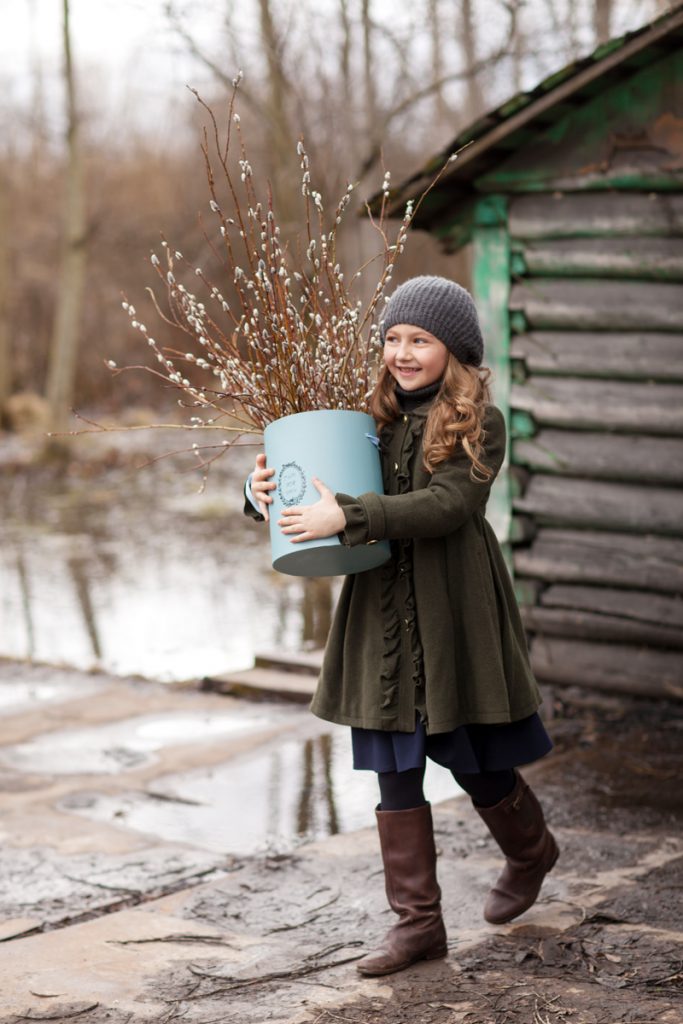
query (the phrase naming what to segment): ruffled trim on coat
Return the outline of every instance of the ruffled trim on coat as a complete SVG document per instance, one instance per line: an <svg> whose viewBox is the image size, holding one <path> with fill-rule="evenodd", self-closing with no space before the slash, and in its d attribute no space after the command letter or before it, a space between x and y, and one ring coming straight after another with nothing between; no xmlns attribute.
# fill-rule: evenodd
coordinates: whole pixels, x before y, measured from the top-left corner
<svg viewBox="0 0 683 1024"><path fill-rule="evenodd" d="M395 556L383 569L380 605L384 623L384 646L381 668L381 707L384 714L398 714L399 685L401 653L401 633L404 627L408 634L412 667L411 678L414 693L424 686L424 657L418 631L413 579L412 540L401 540L396 543ZM402 494L409 493L411 486L411 466L418 436L422 429L422 422L411 421L402 449L400 466L396 474L397 493ZM397 605L397 584L400 590L405 616L402 622Z"/></svg>

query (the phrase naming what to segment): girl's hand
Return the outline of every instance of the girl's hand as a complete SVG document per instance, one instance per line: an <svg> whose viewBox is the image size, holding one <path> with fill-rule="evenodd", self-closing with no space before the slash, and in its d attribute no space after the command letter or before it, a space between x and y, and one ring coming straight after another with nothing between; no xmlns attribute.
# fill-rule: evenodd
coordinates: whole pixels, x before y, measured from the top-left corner
<svg viewBox="0 0 683 1024"><path fill-rule="evenodd" d="M270 479L276 471L272 468L266 468L266 454L262 453L256 456L256 461L251 482L251 491L254 498L257 502L261 513L264 517L265 521L269 521L268 505L272 503L273 499L268 492L277 488L277 484Z"/></svg>
<svg viewBox="0 0 683 1024"><path fill-rule="evenodd" d="M345 528L346 522L343 510L337 503L333 493L326 485L316 478L313 478L313 484L321 495L320 500L312 505L285 509L282 513L283 518L278 521L282 534L296 534L291 543L295 543L334 536Z"/></svg>

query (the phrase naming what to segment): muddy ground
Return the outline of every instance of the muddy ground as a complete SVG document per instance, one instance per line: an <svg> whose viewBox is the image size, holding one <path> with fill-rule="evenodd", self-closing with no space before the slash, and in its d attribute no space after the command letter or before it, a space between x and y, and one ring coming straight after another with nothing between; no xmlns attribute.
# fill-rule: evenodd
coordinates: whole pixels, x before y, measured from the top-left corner
<svg viewBox="0 0 683 1024"><path fill-rule="evenodd" d="M683 1024L683 785L683 705L619 697L604 698L566 690L549 696L556 751L528 772L563 850L536 906L517 922L493 929L481 920L481 903L499 865L498 855L466 799L451 800L434 809L450 954L447 960L419 965L386 979L360 979L353 965L392 922L384 903L375 834L370 830L320 841L284 855L237 859L218 879L186 890L87 922L8 943L16 955L0 962L8 972L34 971L42 956L53 956L53 973L34 976L23 1003L0 1017L2 1024L41 1020L120 1024L139 1021L197 1024L261 1024L265 1021L332 1024ZM127 980L105 984L101 979L124 952ZM60 936L64 945L59 959L53 941Z"/></svg>

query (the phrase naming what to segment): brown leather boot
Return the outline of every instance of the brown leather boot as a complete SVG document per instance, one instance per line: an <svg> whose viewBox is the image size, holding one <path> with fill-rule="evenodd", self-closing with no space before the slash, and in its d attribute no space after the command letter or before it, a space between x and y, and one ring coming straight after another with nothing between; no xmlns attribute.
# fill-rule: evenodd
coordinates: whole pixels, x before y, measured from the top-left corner
<svg viewBox="0 0 683 1024"><path fill-rule="evenodd" d="M516 783L512 792L497 804L491 807L474 806L493 836L506 858L506 864L496 884L490 892L485 905L484 916L487 921L494 924L506 923L523 913L536 901L543 879L557 861L559 851L554 838L546 826L542 809L537 798L516 769Z"/></svg>
<svg viewBox="0 0 683 1024"><path fill-rule="evenodd" d="M440 907L441 892L436 877L436 854L430 804L418 808L396 811L376 811L376 815L385 874L386 893L390 907L399 917L398 923L392 927L377 950L364 957L356 965L361 974L369 976L384 975L399 971L418 961L444 957L447 953L446 935Z"/></svg>

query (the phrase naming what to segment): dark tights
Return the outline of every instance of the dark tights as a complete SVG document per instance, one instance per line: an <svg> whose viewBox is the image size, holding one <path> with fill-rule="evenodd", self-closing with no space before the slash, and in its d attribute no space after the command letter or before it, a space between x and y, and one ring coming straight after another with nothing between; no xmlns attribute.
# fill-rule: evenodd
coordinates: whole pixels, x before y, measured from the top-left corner
<svg viewBox="0 0 683 1024"><path fill-rule="evenodd" d="M378 773L382 810L405 810L423 806L426 802L423 789L423 783L425 768L421 767L401 772L382 772ZM499 802L513 790L515 783L515 775L513 769L475 773L465 773L451 772L456 782L473 800L476 805L488 808Z"/></svg>

